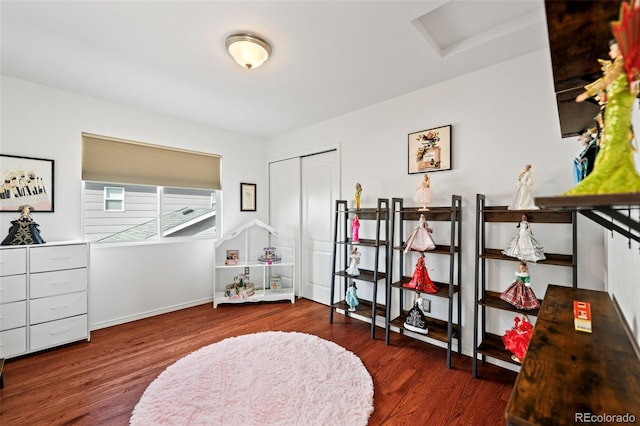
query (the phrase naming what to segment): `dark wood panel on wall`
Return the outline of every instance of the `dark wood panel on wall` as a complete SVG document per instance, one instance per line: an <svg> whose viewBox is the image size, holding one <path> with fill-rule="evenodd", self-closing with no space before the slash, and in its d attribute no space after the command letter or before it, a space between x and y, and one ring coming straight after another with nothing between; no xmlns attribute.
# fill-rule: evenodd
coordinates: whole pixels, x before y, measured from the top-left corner
<svg viewBox="0 0 640 426"><path fill-rule="evenodd" d="M575 103L575 97L583 90L583 86L599 78L603 74L598 59L608 59L608 42L613 37L610 22L618 17L621 0L600 1L580 0L563 1L545 0L545 7L555 89L562 136L567 137L578 135L585 129L594 125L594 118L599 109L594 99L581 103Z"/></svg>

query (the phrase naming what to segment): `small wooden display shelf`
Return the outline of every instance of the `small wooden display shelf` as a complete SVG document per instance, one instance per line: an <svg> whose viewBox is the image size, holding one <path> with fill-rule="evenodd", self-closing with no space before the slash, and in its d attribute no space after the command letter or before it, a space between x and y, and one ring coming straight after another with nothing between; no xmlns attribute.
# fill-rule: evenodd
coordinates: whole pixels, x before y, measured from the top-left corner
<svg viewBox="0 0 640 426"><path fill-rule="evenodd" d="M506 409L507 422L511 425L538 425L587 423L583 416L615 415L632 415L637 420L640 416L640 362L620 315L607 292L558 286L549 284L525 358ZM573 321L573 304L575 300L591 303L593 333L575 331ZM612 424L619 421L605 419L597 424Z"/></svg>

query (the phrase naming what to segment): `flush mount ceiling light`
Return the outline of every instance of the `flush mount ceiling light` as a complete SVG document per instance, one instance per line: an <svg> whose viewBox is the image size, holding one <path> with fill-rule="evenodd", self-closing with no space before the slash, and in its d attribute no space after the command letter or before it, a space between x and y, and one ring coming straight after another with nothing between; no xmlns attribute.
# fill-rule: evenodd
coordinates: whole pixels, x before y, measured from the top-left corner
<svg viewBox="0 0 640 426"><path fill-rule="evenodd" d="M229 53L238 64L248 69L256 68L263 64L269 57L271 53L271 47L268 42L256 35L249 33L236 33L228 36L225 41L225 45Z"/></svg>

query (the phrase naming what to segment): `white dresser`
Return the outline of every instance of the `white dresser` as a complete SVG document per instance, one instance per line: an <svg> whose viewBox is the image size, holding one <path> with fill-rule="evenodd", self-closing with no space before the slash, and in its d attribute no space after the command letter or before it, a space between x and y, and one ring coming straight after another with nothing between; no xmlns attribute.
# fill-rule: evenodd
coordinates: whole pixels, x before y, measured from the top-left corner
<svg viewBox="0 0 640 426"><path fill-rule="evenodd" d="M89 250L88 243L49 243L40 245L20 246L1 246L0 251L0 358L10 358L76 341L90 338L88 320L88 296Z"/></svg>

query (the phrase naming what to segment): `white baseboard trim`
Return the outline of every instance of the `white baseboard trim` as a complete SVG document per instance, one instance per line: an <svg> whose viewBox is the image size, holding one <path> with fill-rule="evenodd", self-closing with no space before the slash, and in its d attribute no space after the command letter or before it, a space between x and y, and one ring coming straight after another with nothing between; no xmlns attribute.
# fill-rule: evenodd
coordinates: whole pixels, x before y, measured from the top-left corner
<svg viewBox="0 0 640 426"><path fill-rule="evenodd" d="M104 321L90 324L90 330L92 331L122 324L158 315L183 309L208 303L213 303L213 297L209 297L207 298L201 299L170 306L160 308L135 314L113 319L113 320Z"/></svg>

